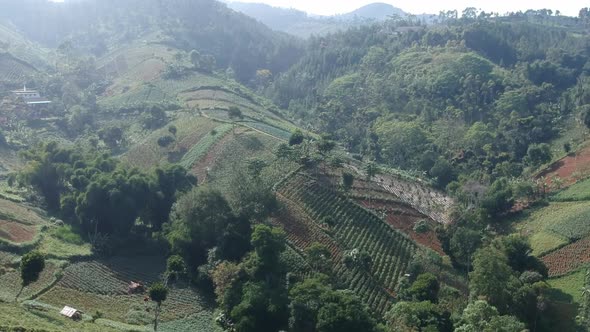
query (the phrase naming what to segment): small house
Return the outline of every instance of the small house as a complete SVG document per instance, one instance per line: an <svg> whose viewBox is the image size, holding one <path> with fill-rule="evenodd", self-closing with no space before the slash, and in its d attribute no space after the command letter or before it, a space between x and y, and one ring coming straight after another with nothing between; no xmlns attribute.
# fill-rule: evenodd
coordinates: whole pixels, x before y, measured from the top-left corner
<svg viewBox="0 0 590 332"><path fill-rule="evenodd" d="M60 314L66 317L70 318L74 320L78 320L81 319L81 312L78 310L74 308L67 306L65 306L60 312Z"/></svg>

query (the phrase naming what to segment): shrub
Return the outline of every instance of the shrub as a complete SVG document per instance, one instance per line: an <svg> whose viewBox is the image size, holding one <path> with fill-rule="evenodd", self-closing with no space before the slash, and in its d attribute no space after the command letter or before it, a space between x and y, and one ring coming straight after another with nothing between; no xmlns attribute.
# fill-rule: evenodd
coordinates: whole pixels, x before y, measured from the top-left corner
<svg viewBox="0 0 590 332"><path fill-rule="evenodd" d="M302 143L303 143L304 137L303 133L299 130L295 130L289 139L289 146L298 145Z"/></svg>
<svg viewBox="0 0 590 332"><path fill-rule="evenodd" d="M54 227L53 234L54 236L62 241L70 244L79 245L83 244L84 242L81 236L73 231L71 226L67 225L65 225L55 228ZM56 222L57 224L57 219Z"/></svg>
<svg viewBox="0 0 590 332"><path fill-rule="evenodd" d="M169 135L167 135L159 138L157 142L160 147L166 147L173 143L175 140L175 138Z"/></svg>
<svg viewBox="0 0 590 332"><path fill-rule="evenodd" d="M429 227L428 221L424 220L420 220L416 222L413 228L413 230L417 233L425 233L429 231L430 229L430 225Z"/></svg>

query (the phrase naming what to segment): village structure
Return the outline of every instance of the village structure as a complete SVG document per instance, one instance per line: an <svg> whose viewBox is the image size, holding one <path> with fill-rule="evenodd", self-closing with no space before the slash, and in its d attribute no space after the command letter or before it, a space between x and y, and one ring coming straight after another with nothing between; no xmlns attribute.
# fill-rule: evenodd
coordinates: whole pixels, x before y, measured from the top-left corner
<svg viewBox="0 0 590 332"><path fill-rule="evenodd" d="M33 90L27 89L26 85L24 85L22 90L16 90L12 91L12 94L21 99L28 105L38 105L49 104L52 102L51 101L45 98L41 97L40 93L37 90Z"/></svg>
<svg viewBox="0 0 590 332"><path fill-rule="evenodd" d="M74 308L67 306L65 306L60 312L60 314L66 317L70 318L74 320L78 320L81 319L81 312L78 310Z"/></svg>

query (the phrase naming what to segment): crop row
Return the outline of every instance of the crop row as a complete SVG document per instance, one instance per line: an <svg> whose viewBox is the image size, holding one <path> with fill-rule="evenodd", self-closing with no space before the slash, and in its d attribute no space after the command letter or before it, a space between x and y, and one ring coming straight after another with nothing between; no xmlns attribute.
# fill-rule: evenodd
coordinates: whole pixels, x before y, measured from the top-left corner
<svg viewBox="0 0 590 332"><path fill-rule="evenodd" d="M123 280L119 279L107 266L97 262L84 262L71 265L65 269L63 277L59 282L59 286L85 292L107 295L125 294L127 290L127 283Z"/></svg>
<svg viewBox="0 0 590 332"><path fill-rule="evenodd" d="M567 238L571 241L577 240L584 237L590 233L590 224L588 221L590 218L590 202L585 202L580 204L572 204L570 208L564 212L556 222L550 224L547 229L563 236Z"/></svg>
<svg viewBox="0 0 590 332"><path fill-rule="evenodd" d="M214 145L217 141L224 137L226 133L227 133L232 129L232 125L228 124L224 124L215 128L216 134L214 135L206 135L185 154L179 164L188 169L189 169L201 158L206 155L210 147Z"/></svg>
<svg viewBox="0 0 590 332"><path fill-rule="evenodd" d="M52 262L48 262L45 267L45 268L41 273L38 280L31 284L25 287L20 295L19 300L30 298L55 282L56 274L61 268ZM13 302L19 291L19 287L21 283L20 274L18 271L13 270L1 275L0 276L0 301L7 302Z"/></svg>
<svg viewBox="0 0 590 332"><path fill-rule="evenodd" d="M575 242L542 257L542 259L549 271L549 276L554 277L563 275L575 270L584 265L590 263L590 237L585 238Z"/></svg>
<svg viewBox="0 0 590 332"><path fill-rule="evenodd" d="M389 290L395 289L400 277L404 273L408 263L416 249L415 244L405 236L390 227L372 213L349 201L335 192L302 175L296 175L284 183L279 190L281 194L295 202L299 203L310 217L317 223L327 217L331 217L335 222L332 231L337 242L343 249L358 249L366 252L372 257L372 264L369 274L371 279L382 287ZM366 291L371 292L364 285L358 289L361 291L360 296L364 297Z"/></svg>

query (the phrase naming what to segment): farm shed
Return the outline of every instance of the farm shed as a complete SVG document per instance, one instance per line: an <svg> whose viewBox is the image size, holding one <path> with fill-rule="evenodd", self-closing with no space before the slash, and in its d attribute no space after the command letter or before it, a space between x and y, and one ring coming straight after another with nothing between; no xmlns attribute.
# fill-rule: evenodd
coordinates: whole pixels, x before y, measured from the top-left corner
<svg viewBox="0 0 590 332"><path fill-rule="evenodd" d="M74 320L77 320L81 318L81 312L74 308L67 306L65 306L60 312L61 315L65 316Z"/></svg>

